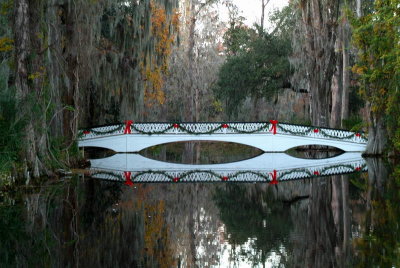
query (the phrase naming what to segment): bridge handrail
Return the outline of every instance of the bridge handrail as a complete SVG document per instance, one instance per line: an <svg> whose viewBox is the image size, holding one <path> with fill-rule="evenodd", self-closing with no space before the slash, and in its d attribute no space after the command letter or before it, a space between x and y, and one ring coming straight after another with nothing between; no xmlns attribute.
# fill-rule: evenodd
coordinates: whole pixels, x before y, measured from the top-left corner
<svg viewBox="0 0 400 268"><path fill-rule="evenodd" d="M124 124L120 124L108 125L81 130L78 137L82 140L101 136L127 134L161 135L162 134L189 134L193 135L216 134L251 134L255 133L264 134L276 134L287 135L306 136L316 138L326 138L344 140L359 143L366 143L367 141L364 133L321 127L308 126L284 123L279 123L272 119L270 122L214 122L210 123L206 122L190 123L135 123L128 121Z"/></svg>

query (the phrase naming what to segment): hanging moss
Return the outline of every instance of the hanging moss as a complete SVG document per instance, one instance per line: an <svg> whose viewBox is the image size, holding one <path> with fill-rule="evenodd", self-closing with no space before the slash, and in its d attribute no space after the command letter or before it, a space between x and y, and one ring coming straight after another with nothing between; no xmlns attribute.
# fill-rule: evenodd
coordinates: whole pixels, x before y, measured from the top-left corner
<svg viewBox="0 0 400 268"><path fill-rule="evenodd" d="M153 72L160 69L166 69L168 49L174 34L170 29L173 10L178 0L148 0L53 0L45 1L7 0L0 3L0 63L8 65L11 69L5 78L2 73L6 85L16 85L16 107L29 104L18 112L18 119L27 115L29 124L24 132L28 133L21 144L25 144L26 148L21 154L21 160L27 159L28 169L33 169L34 177L47 172L50 159L59 162L58 155L71 155L63 151L72 148L79 127L131 118L136 120L140 119L143 109L145 87L153 88L157 83L143 77L143 70L149 69ZM165 18L160 28L153 27L155 10L161 12ZM167 40L166 46L161 48L161 43ZM13 64L15 58L19 64ZM1 88L1 93L6 90Z"/></svg>

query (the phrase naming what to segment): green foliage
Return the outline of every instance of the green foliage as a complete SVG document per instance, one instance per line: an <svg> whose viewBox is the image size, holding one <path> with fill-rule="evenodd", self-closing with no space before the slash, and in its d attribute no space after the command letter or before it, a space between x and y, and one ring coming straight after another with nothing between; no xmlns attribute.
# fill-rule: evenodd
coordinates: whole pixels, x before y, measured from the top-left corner
<svg viewBox="0 0 400 268"><path fill-rule="evenodd" d="M373 12L360 18L352 18L353 32L353 40L354 44L358 50L358 59L357 64L353 66L353 72L358 74L360 84L360 93L364 100L368 101L371 105L371 111L375 114L377 118L383 118L387 124L389 137L397 150L400 150L400 117L398 116L400 111L399 105L400 97L399 89L400 79L400 36L399 32L400 22L400 0L377 0L374 4Z"/></svg>
<svg viewBox="0 0 400 268"><path fill-rule="evenodd" d="M264 33L258 34L255 29L248 28L239 23L235 25L231 23L231 27L224 36L228 57L226 61L220 69L217 84L215 88L216 97L224 101L228 115L236 115L240 107L246 98L251 96L259 98L263 97L269 98L279 90L288 79L290 68L288 57L291 50L290 38L285 27L289 27L290 23L282 23L290 18L288 11L285 8L285 12L275 14L280 19L276 29L271 33Z"/></svg>
<svg viewBox="0 0 400 268"><path fill-rule="evenodd" d="M357 115L353 115L348 118L349 119L344 119L343 122L343 127L346 129L351 130L349 131L359 132L365 127L365 123L363 122L362 118Z"/></svg>
<svg viewBox="0 0 400 268"><path fill-rule="evenodd" d="M355 115L359 114L360 110L364 107L365 107L365 101L360 95L357 87L350 87L349 96L349 111L350 115Z"/></svg>
<svg viewBox="0 0 400 268"><path fill-rule="evenodd" d="M228 29L224 35L224 44L226 47L226 53L228 56L232 56L237 55L241 52L243 52L249 49L249 42L250 40L255 38L256 33L255 30L249 28L241 23L237 24L239 25L233 25Z"/></svg>
<svg viewBox="0 0 400 268"><path fill-rule="evenodd" d="M9 172L12 168L14 163L18 158L18 153L21 148L21 141L23 134L23 129L24 125L23 121L16 118L17 109L14 95L15 95L14 88L7 88L9 71L6 64L1 64L0 67L0 173L5 172Z"/></svg>

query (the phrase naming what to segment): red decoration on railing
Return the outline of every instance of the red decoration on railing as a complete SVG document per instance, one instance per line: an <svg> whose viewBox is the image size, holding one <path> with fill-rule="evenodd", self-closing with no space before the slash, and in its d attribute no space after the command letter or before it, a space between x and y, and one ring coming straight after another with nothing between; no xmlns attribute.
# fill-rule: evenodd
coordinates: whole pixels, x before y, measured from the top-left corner
<svg viewBox="0 0 400 268"><path fill-rule="evenodd" d="M278 121L276 120L270 120L270 122L272 125L270 131L273 132L274 136L277 132L277 127Z"/></svg>
<svg viewBox="0 0 400 268"><path fill-rule="evenodd" d="M222 128L226 129L227 127L228 129L228 124L222 124Z"/></svg>
<svg viewBox="0 0 400 268"><path fill-rule="evenodd" d="M356 167L355 169L356 171L360 171L361 169L361 167Z"/></svg>
<svg viewBox="0 0 400 268"><path fill-rule="evenodd" d="M132 120L128 120L126 121L125 122L125 127L124 134L131 134L131 126L133 123L133 121Z"/></svg>
<svg viewBox="0 0 400 268"><path fill-rule="evenodd" d="M314 173L313 174L317 176L318 175L320 175L319 171L314 171Z"/></svg>
<svg viewBox="0 0 400 268"><path fill-rule="evenodd" d="M131 179L131 172L127 171L124 172L125 180L125 185L132 186L133 184L133 183Z"/></svg>
<svg viewBox="0 0 400 268"><path fill-rule="evenodd" d="M229 179L229 177L225 176L224 175L221 179L224 181L228 181Z"/></svg>
<svg viewBox="0 0 400 268"><path fill-rule="evenodd" d="M355 136L357 137L361 137L361 134L360 133L356 133Z"/></svg>
<svg viewBox="0 0 400 268"><path fill-rule="evenodd" d="M319 131L319 129L314 129L314 133L318 133Z"/></svg>
<svg viewBox="0 0 400 268"><path fill-rule="evenodd" d="M181 179L178 177L174 177L173 180L173 182L177 182Z"/></svg>
<svg viewBox="0 0 400 268"><path fill-rule="evenodd" d="M173 124L173 128L177 129L178 127L179 129L179 124L175 123Z"/></svg>
<svg viewBox="0 0 400 268"><path fill-rule="evenodd" d="M88 135L86 134L90 134L90 131L89 130L85 130L84 129L83 134Z"/></svg>
<svg viewBox="0 0 400 268"><path fill-rule="evenodd" d="M275 170L273 170L273 173L269 173L272 177L272 181L271 181L268 183L274 185L278 184L277 175L277 171Z"/></svg>

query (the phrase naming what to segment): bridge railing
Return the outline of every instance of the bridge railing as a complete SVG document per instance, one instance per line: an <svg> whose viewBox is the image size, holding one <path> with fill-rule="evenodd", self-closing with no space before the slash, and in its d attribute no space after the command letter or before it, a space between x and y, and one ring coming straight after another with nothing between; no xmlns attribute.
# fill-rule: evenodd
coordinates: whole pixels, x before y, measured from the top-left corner
<svg viewBox="0 0 400 268"><path fill-rule="evenodd" d="M195 135L228 134L272 134L302 136L317 138L332 139L354 142L355 143L366 143L367 140L364 134L350 131L334 129L283 123L278 123L275 119L268 122L251 122L245 123L241 122L225 123L135 123L128 121L124 124L109 125L86 129L80 131L79 139L84 140L99 137L126 134L161 135L164 134L186 134Z"/></svg>
<svg viewBox="0 0 400 268"><path fill-rule="evenodd" d="M276 184L279 182L321 177L334 175L347 174L357 172L366 172L368 169L365 160L358 160L351 162L317 167L299 168L287 170L272 170L269 172L253 170L242 171L230 170L232 171L204 170L170 171L160 170L150 170L137 172L111 170L91 169L90 174L92 177L101 179L124 182L139 183L177 182L266 182Z"/></svg>

